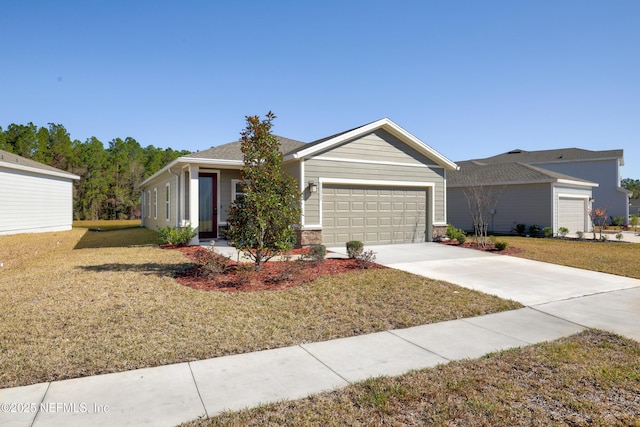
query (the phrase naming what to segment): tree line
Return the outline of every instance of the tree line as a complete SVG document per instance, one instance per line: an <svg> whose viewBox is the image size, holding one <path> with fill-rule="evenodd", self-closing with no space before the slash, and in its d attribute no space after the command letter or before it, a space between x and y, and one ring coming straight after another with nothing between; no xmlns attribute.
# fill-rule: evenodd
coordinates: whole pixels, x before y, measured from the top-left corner
<svg viewBox="0 0 640 427"><path fill-rule="evenodd" d="M95 137L88 138L86 141L72 140L68 131L60 124L49 123L47 127L38 127L32 123L25 124L11 124L4 130L0 126L0 150L7 151L80 176L80 180L73 182L73 212L75 220L122 219L137 219L141 217L141 196L137 187L141 182L178 157L188 154L189 151L157 148L152 145L143 147L132 137L116 138L108 142L107 146Z"/></svg>

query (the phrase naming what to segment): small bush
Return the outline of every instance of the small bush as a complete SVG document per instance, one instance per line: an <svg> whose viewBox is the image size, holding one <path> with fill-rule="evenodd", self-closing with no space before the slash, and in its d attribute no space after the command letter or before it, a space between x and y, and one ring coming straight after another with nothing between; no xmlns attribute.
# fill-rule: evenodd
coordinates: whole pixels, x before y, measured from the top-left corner
<svg viewBox="0 0 640 427"><path fill-rule="evenodd" d="M551 227L544 227L543 230L543 235L547 238L552 237L553 235L553 228Z"/></svg>
<svg viewBox="0 0 640 427"><path fill-rule="evenodd" d="M623 236L623 234L621 233L617 233L615 236L618 241L622 240Z"/></svg>
<svg viewBox="0 0 640 427"><path fill-rule="evenodd" d="M523 236L525 235L526 229L526 225L524 224L516 224L515 229L515 231L518 235Z"/></svg>
<svg viewBox="0 0 640 427"><path fill-rule="evenodd" d="M499 251L505 250L508 246L508 243L504 241L496 241L495 246L495 248Z"/></svg>
<svg viewBox="0 0 640 427"><path fill-rule="evenodd" d="M361 254L356 257L356 263L363 269L367 269L371 267L374 263L376 258L376 253L372 250L368 250L361 253Z"/></svg>
<svg viewBox="0 0 640 427"><path fill-rule="evenodd" d="M363 252L364 245L361 241L357 241L353 240L354 241L347 241L346 246L347 254L349 258L354 259L361 255Z"/></svg>
<svg viewBox="0 0 640 427"><path fill-rule="evenodd" d="M326 248L324 245L318 244L319 245L315 245L311 246L309 253L304 257L307 258L315 262L323 262L326 255Z"/></svg>
<svg viewBox="0 0 640 427"><path fill-rule="evenodd" d="M451 224L447 224L447 228L446 235L452 240L456 240L461 244L465 242L466 240L466 232L461 229L459 229L455 227Z"/></svg>
<svg viewBox="0 0 640 427"><path fill-rule="evenodd" d="M569 233L569 229L566 227L560 227L558 230L559 235L563 237L567 235Z"/></svg>
<svg viewBox="0 0 640 427"><path fill-rule="evenodd" d="M576 231L576 234L578 239L582 239L584 235L584 232L582 231Z"/></svg>
<svg viewBox="0 0 640 427"><path fill-rule="evenodd" d="M177 246L186 246L192 238L196 236L196 231L189 226L185 227L163 227L158 230L159 234L160 240L162 244L171 244Z"/></svg>
<svg viewBox="0 0 640 427"><path fill-rule="evenodd" d="M611 219L611 224L614 226L620 227L621 226L624 224L624 217L622 216L618 216L614 217L610 217Z"/></svg>
<svg viewBox="0 0 640 427"><path fill-rule="evenodd" d="M230 268L228 262L228 258L207 249L198 249L193 255L198 271L198 275L208 278L213 278L221 274L228 272Z"/></svg>
<svg viewBox="0 0 640 427"><path fill-rule="evenodd" d="M540 227L539 226L534 224L534 225L529 226L529 233L531 237L537 237L540 231Z"/></svg>

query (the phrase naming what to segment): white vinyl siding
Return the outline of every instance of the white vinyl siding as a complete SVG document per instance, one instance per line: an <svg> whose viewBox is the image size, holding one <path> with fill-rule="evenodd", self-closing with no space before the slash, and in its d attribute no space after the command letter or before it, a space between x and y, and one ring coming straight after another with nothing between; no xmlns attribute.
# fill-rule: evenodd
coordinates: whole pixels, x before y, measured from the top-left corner
<svg viewBox="0 0 640 427"><path fill-rule="evenodd" d="M11 169L0 168L0 235L9 234L71 230L73 216L72 191L72 180L59 177L47 176Z"/></svg>

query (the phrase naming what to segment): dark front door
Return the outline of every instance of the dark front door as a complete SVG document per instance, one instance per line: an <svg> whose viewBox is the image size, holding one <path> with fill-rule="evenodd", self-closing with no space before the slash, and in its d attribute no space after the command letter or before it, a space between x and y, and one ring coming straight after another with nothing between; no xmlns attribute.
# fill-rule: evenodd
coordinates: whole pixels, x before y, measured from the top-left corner
<svg viewBox="0 0 640 427"><path fill-rule="evenodd" d="M200 173L199 178L199 238L217 238L218 213L217 212L217 174Z"/></svg>

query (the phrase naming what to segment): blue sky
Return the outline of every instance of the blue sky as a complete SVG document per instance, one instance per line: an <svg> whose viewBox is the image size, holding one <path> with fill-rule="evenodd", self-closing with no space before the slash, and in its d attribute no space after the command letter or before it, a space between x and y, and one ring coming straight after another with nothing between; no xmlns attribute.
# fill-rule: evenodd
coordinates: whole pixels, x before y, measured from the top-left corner
<svg viewBox="0 0 640 427"><path fill-rule="evenodd" d="M140 144L196 151L238 139L246 115L263 115L270 109L277 115L274 133L307 142L382 118L388 117L453 161L494 155L515 148L530 150L573 147L595 150L624 149L625 161L621 176L640 179L640 0L473 1L240 1L11 1L7 1L0 12L0 125L33 123L44 127L50 122L63 124L74 139L85 140L94 135L106 144L115 137L134 137Z"/></svg>

